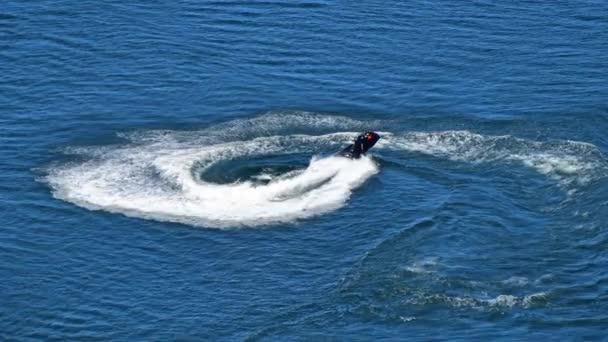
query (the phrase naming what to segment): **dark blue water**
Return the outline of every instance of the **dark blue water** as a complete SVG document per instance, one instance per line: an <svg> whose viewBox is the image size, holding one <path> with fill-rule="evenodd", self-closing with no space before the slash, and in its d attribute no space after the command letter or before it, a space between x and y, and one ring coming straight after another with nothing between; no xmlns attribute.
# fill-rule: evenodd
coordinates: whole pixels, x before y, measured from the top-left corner
<svg viewBox="0 0 608 342"><path fill-rule="evenodd" d="M608 5L602 1L555 2L433 1L390 2L380 1L194 1L125 3L117 1L8 1L0 6L0 340L430 340L603 340L608 322L608 136ZM364 130L377 130L383 137L369 156L356 161L331 156Z"/></svg>

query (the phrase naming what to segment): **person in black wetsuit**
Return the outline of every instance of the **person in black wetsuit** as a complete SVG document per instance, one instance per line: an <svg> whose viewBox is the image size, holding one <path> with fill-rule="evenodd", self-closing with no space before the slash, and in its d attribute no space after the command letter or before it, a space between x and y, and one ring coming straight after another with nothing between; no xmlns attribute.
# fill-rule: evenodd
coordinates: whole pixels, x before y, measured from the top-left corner
<svg viewBox="0 0 608 342"><path fill-rule="evenodd" d="M361 157L361 155L366 153L370 149L373 147L380 137L376 132L369 131L360 135L355 139L353 143L341 151L340 155L353 159L357 159Z"/></svg>

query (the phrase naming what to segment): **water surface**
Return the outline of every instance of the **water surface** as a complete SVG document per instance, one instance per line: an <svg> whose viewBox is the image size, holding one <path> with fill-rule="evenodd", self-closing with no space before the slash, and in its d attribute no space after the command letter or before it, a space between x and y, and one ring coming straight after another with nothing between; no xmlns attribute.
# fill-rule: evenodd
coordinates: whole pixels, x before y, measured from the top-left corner
<svg viewBox="0 0 608 342"><path fill-rule="evenodd" d="M494 2L206 1L151 2L127 5L116 1L5 1L0 8L0 199L2 226L0 233L0 338L7 340L67 339L170 340L178 339L249 340L539 340L604 339L608 318L607 230L608 151L608 61L608 6L601 1L561 2ZM367 157L352 162L332 155L365 129L378 131L383 138Z"/></svg>

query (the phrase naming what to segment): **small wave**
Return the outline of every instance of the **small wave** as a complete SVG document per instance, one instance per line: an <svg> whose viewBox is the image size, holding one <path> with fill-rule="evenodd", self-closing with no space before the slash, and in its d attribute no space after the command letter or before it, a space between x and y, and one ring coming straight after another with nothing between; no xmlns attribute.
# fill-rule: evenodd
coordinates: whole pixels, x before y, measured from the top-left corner
<svg viewBox="0 0 608 342"><path fill-rule="evenodd" d="M436 268L438 258L427 258L420 261L417 261L405 267L404 269L412 273L423 274L428 273L432 273L434 272L434 268Z"/></svg>
<svg viewBox="0 0 608 342"><path fill-rule="evenodd" d="M522 287L528 284L529 284L529 280L525 277L515 276L513 276L501 282L507 286L511 286Z"/></svg>

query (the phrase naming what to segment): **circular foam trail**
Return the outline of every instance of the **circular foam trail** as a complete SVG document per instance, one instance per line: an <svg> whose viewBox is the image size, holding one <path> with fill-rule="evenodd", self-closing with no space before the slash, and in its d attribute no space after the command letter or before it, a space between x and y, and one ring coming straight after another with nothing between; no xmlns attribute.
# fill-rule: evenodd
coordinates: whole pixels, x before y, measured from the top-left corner
<svg viewBox="0 0 608 342"><path fill-rule="evenodd" d="M127 145L69 148L68 153L83 155L88 160L51 168L46 179L55 197L91 209L99 209L137 217L209 227L254 226L290 222L330 212L343 206L356 188L379 170L370 157L353 160L341 157L312 158L308 166L281 174L262 173L252 176L252 181L237 181L227 184L219 184L204 180L206 170L225 161L244 160L293 154L308 154L312 156L321 151L337 151L363 130L382 126L381 122L364 122L341 117L302 112L266 114L255 118L234 120L199 131L141 131L120 135L131 142ZM460 162L517 164L531 168L563 185L579 186L608 175L608 164L595 145L574 141L559 141L537 142L510 136L487 136L466 131L445 131L441 132L412 132L400 134L380 131L381 139L373 150L399 150L421 153Z"/></svg>
<svg viewBox="0 0 608 342"><path fill-rule="evenodd" d="M211 227L252 226L291 221L310 217L332 211L344 205L354 189L379 170L370 158L355 160L334 156L323 158L313 158L305 169L283 175L264 185L255 184L249 181L220 184L207 182L200 176L207 168L221 161L267 155L295 153L313 149L320 144L338 144L353 136L351 132L314 136L301 135L261 137L246 141L232 141L216 143L202 142L196 132L190 132L192 139L186 139L182 131L180 141L171 138L170 132L162 132L157 140L150 137L125 147L94 149L77 151L94 156L91 160L78 164L68 165L52 170L47 178L56 197L90 209L101 209L137 217Z"/></svg>

